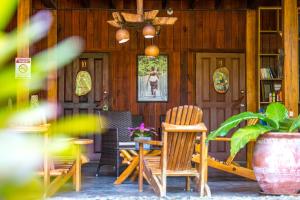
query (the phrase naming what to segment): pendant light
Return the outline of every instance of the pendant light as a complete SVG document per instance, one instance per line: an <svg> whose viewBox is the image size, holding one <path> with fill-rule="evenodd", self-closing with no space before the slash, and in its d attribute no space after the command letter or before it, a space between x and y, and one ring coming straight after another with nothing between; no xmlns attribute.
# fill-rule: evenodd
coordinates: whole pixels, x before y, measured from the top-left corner
<svg viewBox="0 0 300 200"><path fill-rule="evenodd" d="M118 44L127 43L125 42L129 41L130 37L130 35L128 31L129 30L127 30L123 28L119 29L116 31L116 40L120 43Z"/></svg>
<svg viewBox="0 0 300 200"><path fill-rule="evenodd" d="M154 26L150 24L146 24L143 29L143 35L146 39L153 38L155 36L156 32L155 28Z"/></svg>
<svg viewBox="0 0 300 200"><path fill-rule="evenodd" d="M145 50L145 54L146 56L151 57L153 58L158 56L159 54L159 48L155 45L152 44L152 45L146 47Z"/></svg>

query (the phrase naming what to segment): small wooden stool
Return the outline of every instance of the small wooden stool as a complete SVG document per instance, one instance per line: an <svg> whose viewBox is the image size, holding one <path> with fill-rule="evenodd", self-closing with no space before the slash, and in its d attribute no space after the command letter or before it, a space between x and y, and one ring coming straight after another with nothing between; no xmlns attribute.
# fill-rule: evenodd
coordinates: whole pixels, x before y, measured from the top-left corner
<svg viewBox="0 0 300 200"><path fill-rule="evenodd" d="M76 192L80 191L81 187L81 164L89 162L88 161L88 159L84 156L81 153L81 145L85 145L92 144L93 142L93 140L89 139L76 139L72 142L75 144L76 148L76 153L75 170L75 177L74 175L75 180L75 184Z"/></svg>

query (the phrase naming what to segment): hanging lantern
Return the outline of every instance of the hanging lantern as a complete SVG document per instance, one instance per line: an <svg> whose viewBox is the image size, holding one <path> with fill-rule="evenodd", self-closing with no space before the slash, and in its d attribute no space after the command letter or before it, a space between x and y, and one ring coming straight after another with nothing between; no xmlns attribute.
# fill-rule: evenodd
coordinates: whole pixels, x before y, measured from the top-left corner
<svg viewBox="0 0 300 200"><path fill-rule="evenodd" d="M148 24L144 26L143 30L143 34L146 39L153 38L155 36L156 32L155 27L150 24Z"/></svg>
<svg viewBox="0 0 300 200"><path fill-rule="evenodd" d="M128 30L122 28L116 31L116 39L119 43L120 44L125 43L129 40L130 36Z"/></svg>
<svg viewBox="0 0 300 200"><path fill-rule="evenodd" d="M159 48L155 45L149 45L151 46L147 46L145 50L145 55L149 57L157 57L159 54Z"/></svg>

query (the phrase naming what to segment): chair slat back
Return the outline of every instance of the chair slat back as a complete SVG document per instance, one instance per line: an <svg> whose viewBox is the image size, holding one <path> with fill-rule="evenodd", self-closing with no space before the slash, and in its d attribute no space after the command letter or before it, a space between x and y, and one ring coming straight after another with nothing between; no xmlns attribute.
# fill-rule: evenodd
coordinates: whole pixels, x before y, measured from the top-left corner
<svg viewBox="0 0 300 200"><path fill-rule="evenodd" d="M167 133L168 142L167 147L167 170L187 170L191 168L191 160L193 152L194 147L194 143L196 138L197 133L193 132L180 132L176 133ZM167 111L166 118L166 123L178 125L193 125L202 122L202 111L199 107L190 105L186 105L184 106L175 107Z"/></svg>

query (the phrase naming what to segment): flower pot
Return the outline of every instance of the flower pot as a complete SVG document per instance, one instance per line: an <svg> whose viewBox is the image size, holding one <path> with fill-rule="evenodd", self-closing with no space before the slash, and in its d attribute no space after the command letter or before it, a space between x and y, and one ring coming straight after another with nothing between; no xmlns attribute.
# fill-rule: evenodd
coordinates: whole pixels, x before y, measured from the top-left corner
<svg viewBox="0 0 300 200"><path fill-rule="evenodd" d="M288 195L297 194L300 189L300 133L268 133L261 136L256 143L254 151L253 160L253 167L256 178L260 187L264 193L269 194L284 194Z"/></svg>
<svg viewBox="0 0 300 200"><path fill-rule="evenodd" d="M136 137L135 136L134 141L139 140L151 140L151 137ZM143 144L144 150L150 150L150 144ZM139 144L140 143L136 142L135 147L136 150L139 150Z"/></svg>

